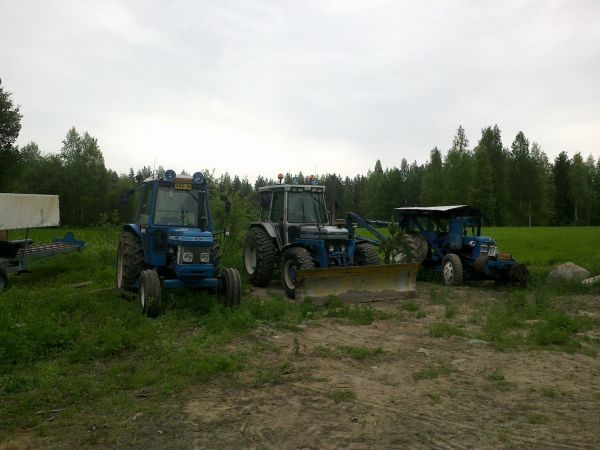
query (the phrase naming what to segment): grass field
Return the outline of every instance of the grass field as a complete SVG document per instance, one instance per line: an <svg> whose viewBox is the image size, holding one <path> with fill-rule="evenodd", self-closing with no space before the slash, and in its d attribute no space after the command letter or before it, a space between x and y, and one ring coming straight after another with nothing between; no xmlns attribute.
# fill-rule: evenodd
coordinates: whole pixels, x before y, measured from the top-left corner
<svg viewBox="0 0 600 450"><path fill-rule="evenodd" d="M529 265L538 282L528 290L487 290L492 293L489 301L470 301L469 291L463 303L457 301L454 291L437 284L428 291L426 299L407 303L399 310L380 310L369 306L349 307L332 300L327 307L317 308L310 302L294 304L277 295L261 301L245 291L242 307L234 312L223 308L209 295L176 290L165 294L165 313L154 321L141 316L135 303L125 299L113 289L118 230L89 229L75 230L76 237L88 241L83 253L57 256L33 266L33 273L10 277L12 288L0 294L0 445L24 434L39 443L48 438L59 446L114 447L117 441L123 446L177 447L177 441L168 441L166 436L147 436L148 428L131 429L130 418L140 414L159 417L166 413L164 405L191 387L224 380L233 385L258 386L286 383L306 350L294 339L290 355L273 365L264 355L282 353L256 335L262 333L297 335L308 324L323 328L340 323L350 327L370 327L375 321L430 321L423 333L429 340L484 339L499 351L547 350L586 355L593 359L600 349L600 320L597 315L579 315L582 299L598 299L598 288L569 285L545 286L542 278L554 264L570 260L600 274L600 228L488 228L484 232L496 238L501 248ZM318 357L378 364L390 355L385 349L368 341L332 348L318 344ZM419 369L411 378L414 382L452 375L456 371L445 362ZM330 387L324 396L339 406L357 401L355 392L343 387ZM30 235L39 243L61 235L64 230L36 230ZM463 317L465 308L473 309L468 318ZM230 255L230 261L239 262L239 255ZM11 238L24 237L12 233Z"/></svg>
<svg viewBox="0 0 600 450"><path fill-rule="evenodd" d="M482 229L482 234L492 236L497 242L501 251L511 252L517 260L526 264L534 272L546 272L556 265L567 261L571 261L589 270L594 274L600 274L600 227L534 227L530 228L522 227L491 227Z"/></svg>

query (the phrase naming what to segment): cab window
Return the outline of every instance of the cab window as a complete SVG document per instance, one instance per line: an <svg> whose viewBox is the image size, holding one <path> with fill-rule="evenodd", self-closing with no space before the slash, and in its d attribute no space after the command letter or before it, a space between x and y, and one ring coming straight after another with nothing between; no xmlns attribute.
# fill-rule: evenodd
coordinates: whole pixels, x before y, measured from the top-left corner
<svg viewBox="0 0 600 450"><path fill-rule="evenodd" d="M273 195L271 214L271 222L283 222L284 212L284 194L283 190L272 193Z"/></svg>
<svg viewBox="0 0 600 450"><path fill-rule="evenodd" d="M147 225L149 218L151 206L152 185L145 184L143 188L142 196L142 200L139 212L139 223L143 225Z"/></svg>

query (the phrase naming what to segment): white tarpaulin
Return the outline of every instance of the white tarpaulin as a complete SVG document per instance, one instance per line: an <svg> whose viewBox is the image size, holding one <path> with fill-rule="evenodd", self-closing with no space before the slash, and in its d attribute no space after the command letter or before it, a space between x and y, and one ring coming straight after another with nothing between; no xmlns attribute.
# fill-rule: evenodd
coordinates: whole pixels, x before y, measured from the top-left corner
<svg viewBox="0 0 600 450"><path fill-rule="evenodd" d="M60 218L59 209L59 195L22 194L0 193L0 230L7 230L29 228L58 226Z"/></svg>

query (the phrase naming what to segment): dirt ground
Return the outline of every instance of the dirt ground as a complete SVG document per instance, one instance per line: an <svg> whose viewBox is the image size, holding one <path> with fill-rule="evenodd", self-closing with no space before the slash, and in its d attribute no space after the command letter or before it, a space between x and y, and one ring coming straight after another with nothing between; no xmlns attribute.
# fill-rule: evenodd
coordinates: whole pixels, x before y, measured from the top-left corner
<svg viewBox="0 0 600 450"><path fill-rule="evenodd" d="M599 448L600 441L600 359L580 354L571 354L555 351L499 351L484 343L461 337L431 338L427 326L444 318L444 306L427 304L430 285L420 285L418 304L427 317L416 320L413 314L376 321L369 325L352 325L334 321L308 322L300 332L284 332L264 329L257 332L256 339L265 343L263 355L275 367L283 367L281 379L257 385L250 380L234 388L222 386L190 393L184 409L195 448L383 449L396 448ZM468 322L470 298L490 296L489 289L465 288L459 292L457 321ZM362 360L351 357L342 350L348 347L382 348ZM374 308L398 315L399 303L376 303ZM346 400L335 398L336 392Z"/></svg>
<svg viewBox="0 0 600 450"><path fill-rule="evenodd" d="M389 314L389 318L378 319L369 325L355 325L333 318L304 322L300 329L291 331L261 327L251 337L232 343L232 348L246 348L253 357L246 370L230 379L189 388L161 408L124 421L126 430L119 430L110 441L112 430L104 430L111 448L286 449L489 448L600 448L600 358L580 353L571 354L558 351L499 351L484 342L458 336L435 338L430 336L429 325L444 319L445 305L431 304L429 291L438 287L420 282L417 303L421 315L406 309L401 302L382 302L371 305L378 310ZM465 287L454 291L452 302L457 312L451 321L473 331L478 327L473 303L495 294L487 287ZM43 441L13 441L14 448L38 447L61 448L62 438ZM600 298L591 298L586 314L600 314ZM363 349L362 353L352 353L352 349ZM104 439L98 446L106 447Z"/></svg>

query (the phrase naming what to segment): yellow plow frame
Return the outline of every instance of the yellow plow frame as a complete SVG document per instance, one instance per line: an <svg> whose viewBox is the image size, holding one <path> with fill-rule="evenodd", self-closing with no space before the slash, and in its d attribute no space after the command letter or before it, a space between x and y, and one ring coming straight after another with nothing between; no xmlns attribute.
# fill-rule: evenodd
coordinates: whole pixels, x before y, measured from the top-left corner
<svg viewBox="0 0 600 450"><path fill-rule="evenodd" d="M416 277L419 267L419 263L360 266L338 267L323 269L318 268L299 270L296 275L296 283L295 296L296 300L302 300L306 298L311 298L318 303L322 303L332 296L338 297L342 301L346 303L358 303L409 298L416 296Z"/></svg>

